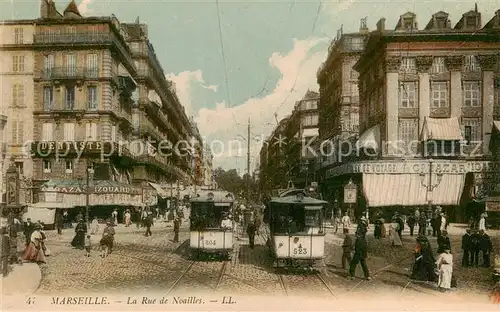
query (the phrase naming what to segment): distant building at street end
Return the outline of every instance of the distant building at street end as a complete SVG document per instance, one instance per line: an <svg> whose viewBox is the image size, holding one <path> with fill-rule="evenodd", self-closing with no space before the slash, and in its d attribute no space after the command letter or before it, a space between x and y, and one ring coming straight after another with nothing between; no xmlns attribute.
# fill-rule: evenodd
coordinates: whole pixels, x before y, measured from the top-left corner
<svg viewBox="0 0 500 312"><path fill-rule="evenodd" d="M481 13L476 9L465 13L453 28L446 12L436 12L423 29L419 29L416 15L410 12L402 14L394 30L386 30L384 18L377 23L377 30L370 33L366 47L355 67L359 74L360 114L360 136L350 153L337 153L339 161L325 170L325 182L329 188L336 189L339 203L344 203L343 188L351 178L358 187L356 208L358 217L364 209L387 211L402 207L410 208L444 206L452 220L463 221L466 216L465 205L478 193L485 193L493 197L498 196L496 187L500 182L498 174L500 166L489 143L497 141L496 120L500 120L500 67L499 63L500 37L500 9L483 28L481 22Z"/></svg>

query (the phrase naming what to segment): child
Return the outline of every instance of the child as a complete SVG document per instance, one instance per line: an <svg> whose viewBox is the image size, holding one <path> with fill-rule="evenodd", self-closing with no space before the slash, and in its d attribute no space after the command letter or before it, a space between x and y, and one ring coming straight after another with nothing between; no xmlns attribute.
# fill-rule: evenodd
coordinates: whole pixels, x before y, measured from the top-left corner
<svg viewBox="0 0 500 312"><path fill-rule="evenodd" d="M86 255L88 257L90 257L91 245L91 236L89 235L88 234L85 241L85 245Z"/></svg>

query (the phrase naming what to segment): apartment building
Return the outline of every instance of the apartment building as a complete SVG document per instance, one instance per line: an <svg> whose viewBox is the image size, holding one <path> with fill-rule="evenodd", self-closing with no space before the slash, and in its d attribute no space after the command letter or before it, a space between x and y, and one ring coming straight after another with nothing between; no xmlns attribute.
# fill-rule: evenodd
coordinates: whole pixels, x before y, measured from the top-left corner
<svg viewBox="0 0 500 312"><path fill-rule="evenodd" d="M481 21L481 13L476 9L465 13L454 27L446 12L438 12L430 18L423 29L419 29L416 15L410 12L402 14L394 30L386 30L384 18L377 23L377 30L371 33L365 50L354 68L359 72L360 112L360 136L355 147L355 158L349 158L348 162L327 170L328 175L340 181L344 186L350 178L359 187L357 205L360 211L370 208L445 206L453 220L463 218L463 209L457 209L479 192L483 192L490 185L498 183L499 163L491 160L489 144L494 122L498 117L498 104L499 53L500 44L499 27L500 11L483 27Z"/></svg>
<svg viewBox="0 0 500 312"><path fill-rule="evenodd" d="M33 80L34 70L34 56L33 35L35 28L34 20L18 20L16 21L6 21L0 25L0 86L2 97L0 105L0 124L2 128L0 166L1 195L3 191L3 175L13 162L17 168L23 181L32 176L32 166L29 158L30 154L29 142L33 140L33 113L34 107L33 96L34 84ZM30 190L23 183L20 198L21 203L30 202Z"/></svg>
<svg viewBox="0 0 500 312"><path fill-rule="evenodd" d="M213 186L214 181L213 172L213 159L214 157L212 152L209 146L205 146L204 148L203 157L203 185L208 186Z"/></svg>

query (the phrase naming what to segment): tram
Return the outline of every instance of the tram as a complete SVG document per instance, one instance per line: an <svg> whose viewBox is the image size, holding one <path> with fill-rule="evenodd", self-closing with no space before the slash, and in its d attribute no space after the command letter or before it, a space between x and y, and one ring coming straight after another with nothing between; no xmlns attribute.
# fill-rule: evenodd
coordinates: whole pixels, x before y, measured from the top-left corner
<svg viewBox="0 0 500 312"><path fill-rule="evenodd" d="M318 261L322 261L324 257L325 233L323 226L323 207L328 202L310 197L306 197L305 192L288 193L284 196L272 199L267 206L264 213L264 235L274 260L274 268L305 268L312 269Z"/></svg>
<svg viewBox="0 0 500 312"><path fill-rule="evenodd" d="M196 259L202 256L219 256L230 261L233 248L233 229L232 222L228 218L233 211L234 197L231 193L217 191L213 191L190 199L190 242L191 258Z"/></svg>

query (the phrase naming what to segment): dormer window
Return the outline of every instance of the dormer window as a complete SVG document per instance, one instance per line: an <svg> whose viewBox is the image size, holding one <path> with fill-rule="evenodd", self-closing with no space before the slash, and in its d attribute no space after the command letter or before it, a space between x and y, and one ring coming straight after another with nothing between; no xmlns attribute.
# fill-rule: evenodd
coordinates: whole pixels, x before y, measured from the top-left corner
<svg viewBox="0 0 500 312"><path fill-rule="evenodd" d="M413 18L404 18L403 21L403 28L406 29L412 29L413 27Z"/></svg>
<svg viewBox="0 0 500 312"><path fill-rule="evenodd" d="M446 72L445 58L443 57L435 57L433 61L432 68L432 72L435 73L441 73Z"/></svg>
<svg viewBox="0 0 500 312"><path fill-rule="evenodd" d="M474 16L470 16L466 17L466 25L471 27L475 27L476 25L476 17Z"/></svg>
<svg viewBox="0 0 500 312"><path fill-rule="evenodd" d="M447 19L444 17L439 17L437 18L436 19L436 29L446 29L447 27Z"/></svg>
<svg viewBox="0 0 500 312"><path fill-rule="evenodd" d="M415 58L411 58L405 57L407 58L403 58L401 64L401 71L406 72L412 72L416 71L416 62Z"/></svg>
<svg viewBox="0 0 500 312"><path fill-rule="evenodd" d="M466 72L472 72L479 71L480 69L480 67L476 58L474 55L468 55L464 57L464 66L463 70Z"/></svg>

